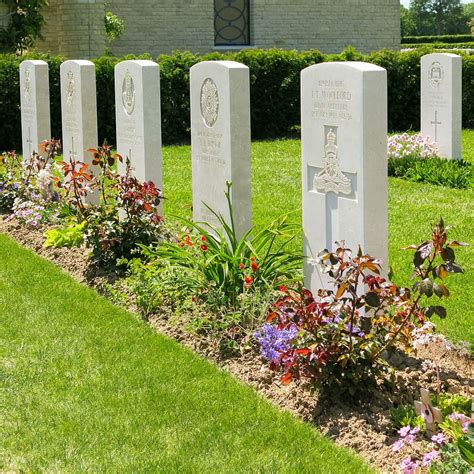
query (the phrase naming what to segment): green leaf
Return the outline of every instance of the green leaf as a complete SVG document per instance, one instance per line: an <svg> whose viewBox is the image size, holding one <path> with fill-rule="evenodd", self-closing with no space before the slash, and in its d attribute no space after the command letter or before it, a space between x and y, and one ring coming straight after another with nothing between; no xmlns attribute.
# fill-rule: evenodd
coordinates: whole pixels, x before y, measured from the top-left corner
<svg viewBox="0 0 474 474"><path fill-rule="evenodd" d="M441 254L442 259L446 262L454 262L455 258L455 254L452 248L448 247L442 249Z"/></svg>
<svg viewBox="0 0 474 474"><path fill-rule="evenodd" d="M464 273L464 271L460 266L453 262L446 262L444 266L445 266L445 269L450 273Z"/></svg>
<svg viewBox="0 0 474 474"><path fill-rule="evenodd" d="M374 308L380 306L380 299L378 295L374 292L370 292L365 295L365 301L367 305Z"/></svg>
<svg viewBox="0 0 474 474"><path fill-rule="evenodd" d="M436 314L442 319L446 318L447 314L447 312L445 308L441 306L429 306L426 310L425 312L426 316L430 318L432 315Z"/></svg>
<svg viewBox="0 0 474 474"><path fill-rule="evenodd" d="M423 294L427 296L427 297L431 297L433 294L433 283L428 277L420 282L419 288L420 294Z"/></svg>
<svg viewBox="0 0 474 474"><path fill-rule="evenodd" d="M457 443L458 445L459 450L462 457L470 466L474 466L474 445L465 438L460 438Z"/></svg>

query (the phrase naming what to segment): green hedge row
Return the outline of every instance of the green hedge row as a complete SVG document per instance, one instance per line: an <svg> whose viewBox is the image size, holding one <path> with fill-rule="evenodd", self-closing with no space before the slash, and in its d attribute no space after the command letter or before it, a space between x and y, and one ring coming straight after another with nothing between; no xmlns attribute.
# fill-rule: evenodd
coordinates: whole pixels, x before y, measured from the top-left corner
<svg viewBox="0 0 474 474"><path fill-rule="evenodd" d="M261 139L288 136L295 133L300 123L300 71L310 65L326 61L349 61L354 60L371 62L388 70L389 120L389 131L419 130L420 117L420 57L432 50L420 49L406 52L384 51L363 55L349 49L337 55L324 55L317 51L302 52L277 50L248 50L225 55L218 53L200 56L187 52L177 52L170 56L160 56L157 60L161 67L162 125L164 143L178 143L189 141L189 68L198 61L224 59L239 61L250 67L252 132L253 139ZM20 111L19 64L24 59L9 55L0 56L0 150L21 148ZM97 82L99 139L115 144L114 67L121 60L135 58L131 56L123 58L106 56L95 59ZM59 67L64 58L35 54L26 57L46 60L50 67L50 80L52 131L54 137L61 137L61 121ZM474 57L463 53L463 127L474 128Z"/></svg>
<svg viewBox="0 0 474 474"><path fill-rule="evenodd" d="M432 43L465 43L474 42L474 35L470 34L466 34L464 35L450 35L428 36L407 36L402 38L401 41L402 44L409 44Z"/></svg>
<svg viewBox="0 0 474 474"><path fill-rule="evenodd" d="M435 49L445 49L449 50L460 49L474 49L474 42L467 43L422 43L404 44L401 46L405 49L410 48L424 48L429 47Z"/></svg>

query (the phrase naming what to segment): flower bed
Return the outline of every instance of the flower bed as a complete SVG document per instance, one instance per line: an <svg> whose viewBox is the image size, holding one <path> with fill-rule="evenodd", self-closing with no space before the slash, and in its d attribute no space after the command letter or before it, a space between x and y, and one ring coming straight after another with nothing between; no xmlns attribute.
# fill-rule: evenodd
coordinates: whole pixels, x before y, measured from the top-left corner
<svg viewBox="0 0 474 474"><path fill-rule="evenodd" d="M86 165L72 161L57 163L58 143L47 142L42 153L22 164L13 153L2 156L0 203L8 213L0 229L61 266L117 302L134 310L152 325L208 357L252 385L281 406L318 425L322 431L344 445L357 449L371 462L384 469L410 471L422 464L441 473L446 466L455 466L461 472L469 472L470 434L464 432L472 381L472 360L467 350L452 347L428 320L433 315L447 317L440 301L450 295L445 279L448 274L463 273L453 253L463 243L447 240L447 228L442 220L434 227L431 239L413 247L414 287L400 287L380 275L379 260L360 251L354 254L342 245L333 253L321 252L320 265L335 284L335 290L312 295L301 287L302 256L288 248L296 230L283 218L263 230L253 229L239 240L232 225L217 216L220 226L213 228L183 220L181 229L167 228L157 211L162 193L151 183L140 183L128 172L122 177L115 172L115 163L122 158L113 154L108 146L91 151L100 173L94 177ZM410 408L423 387L435 394L433 401L444 414L444 421L437 424L436 433L425 433L424 422ZM92 192L100 195L99 204L91 205L86 202ZM226 195L232 216L230 185Z"/></svg>

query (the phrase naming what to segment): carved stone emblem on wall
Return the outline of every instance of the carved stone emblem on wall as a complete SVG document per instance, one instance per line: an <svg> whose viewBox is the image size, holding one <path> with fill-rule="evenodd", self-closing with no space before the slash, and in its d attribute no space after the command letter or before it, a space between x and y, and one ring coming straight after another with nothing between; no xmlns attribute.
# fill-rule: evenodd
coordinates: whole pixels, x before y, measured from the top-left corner
<svg viewBox="0 0 474 474"><path fill-rule="evenodd" d="M67 74L66 95L66 99L68 106L72 106L73 102L74 102L75 88L75 82L74 73L70 70Z"/></svg>
<svg viewBox="0 0 474 474"><path fill-rule="evenodd" d="M431 65L428 72L431 85L435 88L438 88L444 79L444 70L441 64L437 61L436 61L431 64Z"/></svg>
<svg viewBox="0 0 474 474"><path fill-rule="evenodd" d="M325 154L324 161L324 166L321 172L314 177L314 188L325 193L332 191L336 193L344 194L348 195L352 193L352 184L350 179L342 173L340 166L340 162L338 154L337 137L337 129L330 128L326 136Z"/></svg>
<svg viewBox="0 0 474 474"><path fill-rule="evenodd" d="M29 103L31 98L31 80L30 73L29 69L26 69L25 72L23 90L23 96L26 102Z"/></svg>
<svg viewBox="0 0 474 474"><path fill-rule="evenodd" d="M129 71L126 71L122 86L122 101L125 112L127 115L131 115L133 113L135 106L135 99L136 97L135 92L135 88L133 79Z"/></svg>
<svg viewBox="0 0 474 474"><path fill-rule="evenodd" d="M217 87L215 83L210 77L204 80L201 90L200 104L201 108L201 114L205 123L209 127L213 127L218 119L219 107L219 98L218 91Z"/></svg>

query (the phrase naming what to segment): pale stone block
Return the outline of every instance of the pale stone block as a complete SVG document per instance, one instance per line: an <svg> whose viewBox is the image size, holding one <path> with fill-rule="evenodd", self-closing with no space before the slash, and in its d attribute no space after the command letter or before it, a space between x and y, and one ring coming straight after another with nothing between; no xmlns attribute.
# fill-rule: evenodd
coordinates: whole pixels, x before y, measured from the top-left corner
<svg viewBox="0 0 474 474"><path fill-rule="evenodd" d="M160 70L158 64L152 61L144 60L133 60L119 63L115 68L115 91L116 113L117 143L117 152L123 157L124 161L119 167L119 171L123 173L125 168L125 157L129 158L134 175L141 181L153 181L158 188L162 189L161 117L160 90Z"/></svg>
<svg viewBox="0 0 474 474"><path fill-rule="evenodd" d="M317 256L324 249L335 250L335 241L342 241L356 254L360 245L364 252L383 260L384 269L388 269L388 196L387 157L387 85L386 72L382 67L360 62L335 62L310 66L301 72L303 214L305 269L305 286L314 293L321 288L327 288L328 282L326 276L320 273L317 263Z"/></svg>
<svg viewBox="0 0 474 474"><path fill-rule="evenodd" d="M70 158L89 164L92 172L97 176L97 171L92 164L93 155L86 150L98 147L97 114L96 81L95 76L95 66L92 62L85 60L69 60L61 64L60 70L61 80L61 101L62 115L63 149L64 159L67 163ZM88 193L88 202L98 202L98 193Z"/></svg>
<svg viewBox="0 0 474 474"><path fill-rule="evenodd" d="M195 221L207 222L216 226L217 220L207 208L205 204L224 217L226 221L230 223L227 203L225 198L226 182L232 181L231 197L234 211L235 228L239 237L250 229L252 221L252 199L250 145L250 99L249 70L247 66L231 61L208 61L199 63L191 68L191 125L193 188L193 216Z"/></svg>
<svg viewBox="0 0 474 474"><path fill-rule="evenodd" d="M45 61L37 60L26 60L21 63L20 68L20 89L22 136L22 151L24 158L30 158L33 152L39 152L39 144L42 142L51 138L50 104L49 85L49 76L48 65Z"/></svg>
<svg viewBox="0 0 474 474"><path fill-rule="evenodd" d="M421 75L421 132L423 136L435 142L442 157L461 160L462 155L462 61L459 55L444 53L435 53L422 56Z"/></svg>

